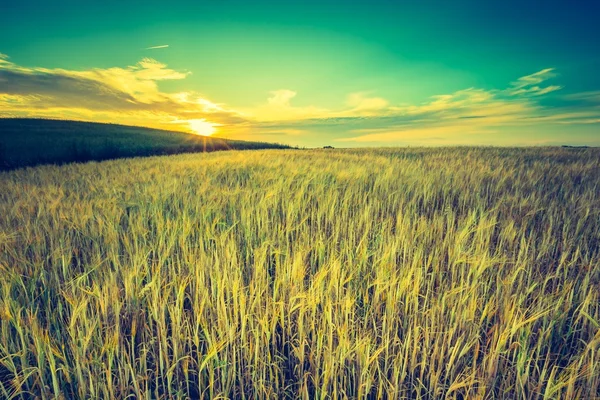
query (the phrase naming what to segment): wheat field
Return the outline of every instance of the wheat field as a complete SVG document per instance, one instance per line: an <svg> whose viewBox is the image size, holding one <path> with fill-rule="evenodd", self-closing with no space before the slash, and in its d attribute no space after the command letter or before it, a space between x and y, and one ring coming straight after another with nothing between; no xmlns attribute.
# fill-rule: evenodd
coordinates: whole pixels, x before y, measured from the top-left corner
<svg viewBox="0 0 600 400"><path fill-rule="evenodd" d="M23 169L0 174L0 398L252 398L581 399L600 398L600 149L418 148L357 150L270 150L167 156Z"/></svg>

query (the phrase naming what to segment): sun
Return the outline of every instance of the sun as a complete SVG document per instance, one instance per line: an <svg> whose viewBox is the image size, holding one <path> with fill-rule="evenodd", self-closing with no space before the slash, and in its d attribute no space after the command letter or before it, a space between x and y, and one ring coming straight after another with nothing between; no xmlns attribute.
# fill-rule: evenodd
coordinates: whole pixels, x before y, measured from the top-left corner
<svg viewBox="0 0 600 400"><path fill-rule="evenodd" d="M188 120L188 124L195 134L203 136L209 136L215 133L217 124L214 124L203 119L195 119L191 120Z"/></svg>

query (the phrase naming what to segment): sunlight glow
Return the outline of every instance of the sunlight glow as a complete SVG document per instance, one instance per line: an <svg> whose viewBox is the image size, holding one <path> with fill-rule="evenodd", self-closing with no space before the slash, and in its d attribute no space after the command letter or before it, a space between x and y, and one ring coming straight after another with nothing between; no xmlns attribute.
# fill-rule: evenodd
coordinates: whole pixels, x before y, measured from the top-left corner
<svg viewBox="0 0 600 400"><path fill-rule="evenodd" d="M203 136L210 136L216 132L216 124L209 122L204 119L195 119L191 120L188 120L188 124L195 134Z"/></svg>

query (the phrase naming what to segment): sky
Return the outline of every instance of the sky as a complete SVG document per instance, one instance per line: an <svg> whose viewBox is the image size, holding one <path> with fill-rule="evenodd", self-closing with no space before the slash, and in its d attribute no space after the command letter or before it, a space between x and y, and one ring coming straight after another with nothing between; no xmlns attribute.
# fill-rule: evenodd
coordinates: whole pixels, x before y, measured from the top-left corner
<svg viewBox="0 0 600 400"><path fill-rule="evenodd" d="M42 117L137 125L238 139L275 142L307 147L330 145L337 147L472 145L600 145L600 3L591 1L469 0L396 1L386 0L356 1L309 0L299 1L111 1L25 1L4 3L0 15L0 117Z"/></svg>

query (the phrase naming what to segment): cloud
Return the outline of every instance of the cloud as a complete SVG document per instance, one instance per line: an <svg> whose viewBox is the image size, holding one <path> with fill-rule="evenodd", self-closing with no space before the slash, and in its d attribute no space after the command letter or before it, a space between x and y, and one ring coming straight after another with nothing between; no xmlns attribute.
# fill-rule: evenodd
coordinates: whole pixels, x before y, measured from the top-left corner
<svg viewBox="0 0 600 400"><path fill-rule="evenodd" d="M520 78L516 81L511 83L511 87L507 89L507 92L512 95L529 95L538 96L550 93L551 92L562 89L562 86L553 85L542 87L538 86L547 80L557 76L553 68L547 68L530 75L525 76Z"/></svg>
<svg viewBox="0 0 600 400"><path fill-rule="evenodd" d="M352 93L347 96L346 103L351 108L341 113L341 115L358 116L364 116L375 115L388 110L389 103L387 100L380 97L372 97L367 94L369 93L361 92Z"/></svg>
<svg viewBox="0 0 600 400"><path fill-rule="evenodd" d="M292 99L296 98L298 92L288 89L280 89L269 92L270 96L266 99L266 103L260 104L253 107L245 108L241 112L250 117L256 122L302 120L312 118L319 118L328 116L332 111L327 109L314 106L296 106L292 104Z"/></svg>
<svg viewBox="0 0 600 400"><path fill-rule="evenodd" d="M600 106L600 90L595 91L589 91L569 94L564 96L564 99L568 101L576 101L584 103L593 104Z"/></svg>
<svg viewBox="0 0 600 400"><path fill-rule="evenodd" d="M348 95L345 110L327 110L323 114L303 119L262 122L259 130L267 133L284 132L291 130L318 133L332 140L348 143L401 143L418 140L422 143L425 137L447 138L459 135L490 135L502 128L511 127L525 128L545 124L596 124L600 118L600 109L592 104L600 105L600 91L567 96L558 104L554 99L554 105L543 105L540 100L561 88L557 85L543 86L543 82L557 76L553 69L545 69L533 74L519 78L504 89L465 88L452 93L437 95L420 104L394 106L382 98L368 95L363 92ZM575 100L590 103L583 107L569 105Z"/></svg>
<svg viewBox="0 0 600 400"><path fill-rule="evenodd" d="M168 48L170 46L168 45L159 45L155 46L147 47L146 50L160 49L164 48Z"/></svg>
<svg viewBox="0 0 600 400"><path fill-rule="evenodd" d="M463 135L472 137L495 134L499 129L509 127L534 127L542 124L590 126L600 122L600 90L560 95L560 86L545 83L558 75L549 68L520 78L499 89L469 88L433 96L420 103L397 105L371 91L354 92L341 99L337 108L327 108L309 104L297 91L285 88L267 92L262 103L240 109L234 109L223 103L214 101L193 90L172 92L164 90L163 82L185 80L192 72L175 70L152 58L144 58L134 65L101 69L75 70L26 67L15 64L4 54L0 53L0 117L30 116L74 119L140 125L166 129L190 130L190 126L217 126L217 135L241 139L282 142L300 145L329 143L335 141L352 144L389 144L438 142Z"/></svg>
<svg viewBox="0 0 600 400"><path fill-rule="evenodd" d="M424 139L432 139L439 140L451 134L471 135L490 132L485 129L465 130L465 126L459 125L447 125L445 126L419 127L420 126L410 127L403 130L393 131L386 131L379 133L371 133L354 137L337 139L338 142L352 142L363 143L386 142L411 141L417 139L421 141Z"/></svg>
<svg viewBox="0 0 600 400"><path fill-rule="evenodd" d="M519 87L529 86L536 85L543 82L548 79L553 78L557 76L553 68L547 68L542 70L541 70L532 74L518 78L517 81L512 83L512 86Z"/></svg>
<svg viewBox="0 0 600 400"><path fill-rule="evenodd" d="M183 92L171 93L160 90L160 82L171 80L184 80L191 72L173 70L166 65L150 58L145 58L134 65L123 68L118 67L78 71L65 69L31 68L19 66L9 61L7 56L2 55L0 65L0 116L13 116L64 117L87 119L106 122L129 123L136 121L143 125L165 128L189 130L189 124L180 122L185 119L196 120L205 119L219 126L231 126L245 123L246 119L239 113L219 105L194 92Z"/></svg>
<svg viewBox="0 0 600 400"><path fill-rule="evenodd" d="M0 82L3 82L1 90L2 94L28 97L34 96L38 101L32 101L31 105L43 108L47 106L82 107L101 110L120 109L131 109L136 107L135 98L126 92L92 79L35 71L25 71L0 69ZM54 96L60 92L60 97Z"/></svg>
<svg viewBox="0 0 600 400"><path fill-rule="evenodd" d="M271 96L267 100L268 104L277 107L290 107L290 100L296 96L297 94L295 91L284 89L271 92Z"/></svg>

